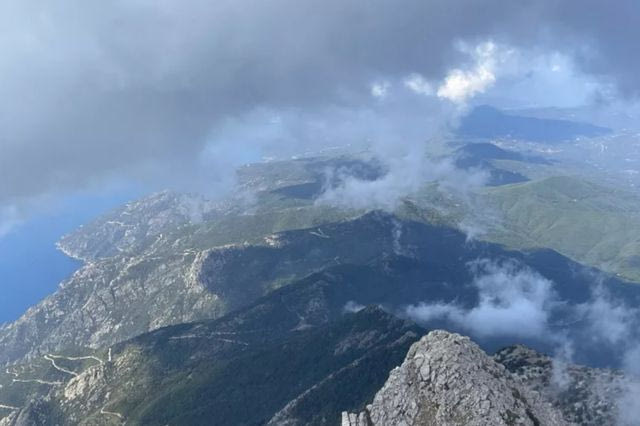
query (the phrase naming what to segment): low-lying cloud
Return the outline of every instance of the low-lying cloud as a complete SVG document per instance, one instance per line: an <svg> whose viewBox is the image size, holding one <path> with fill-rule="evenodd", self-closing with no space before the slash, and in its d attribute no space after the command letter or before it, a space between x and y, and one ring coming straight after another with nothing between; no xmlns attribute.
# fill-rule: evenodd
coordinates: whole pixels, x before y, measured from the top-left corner
<svg viewBox="0 0 640 426"><path fill-rule="evenodd" d="M554 351L553 382L560 390L569 384L567 366L574 361L574 357L579 354L583 362L589 359L589 354L602 355L603 351L611 354L606 363L622 369L628 377L617 381L619 397L617 395L618 421L620 425L631 425L637 418L637 399L640 395L640 308L630 306L624 301L607 290L599 276L587 276L584 291L591 293L587 301L579 303L563 300L556 291L557 284L524 265L512 260L498 261L483 259L468 264L474 278L470 286L478 292L477 302L470 306L452 302L424 302L404 307L403 314L424 325L445 322L450 327L479 340L497 338L514 343L525 341L542 342Z"/></svg>
<svg viewBox="0 0 640 426"><path fill-rule="evenodd" d="M416 153L401 157L382 160L387 170L383 176L374 180L366 180L350 175L340 176L338 186L328 188L320 195L316 203L358 209L379 209L389 211L395 210L403 199L417 192L428 184L436 182L443 188L461 194L483 185L487 178L485 173L481 171L469 172L456 168L450 160L429 160L424 153ZM332 170L326 180L334 180Z"/></svg>
<svg viewBox="0 0 640 426"><path fill-rule="evenodd" d="M406 314L417 321L423 323L438 319L445 319L471 334L480 337L506 336L535 337L543 335L547 329L552 308L558 301L551 282L534 271L513 261L496 262L485 259L468 264L475 276L472 285L478 292L478 303L474 307L466 308L454 303L422 303L406 308Z"/></svg>
<svg viewBox="0 0 640 426"><path fill-rule="evenodd" d="M558 353L571 357L577 344L594 348L604 345L618 352L618 361L621 366L630 367L629 359L636 359L640 345L638 330L640 323L640 309L630 306L620 299L612 295L596 277L592 283L585 282L585 292L591 292L587 302L577 303L561 299L556 290L557 284L541 275L527 266L513 260L497 261L485 259L467 264L474 277L470 287L477 292L477 302L472 306L464 306L455 302L424 302L405 307L404 313L422 324L435 320L445 320L457 328L479 338L510 336L522 338L533 338L555 345Z"/></svg>

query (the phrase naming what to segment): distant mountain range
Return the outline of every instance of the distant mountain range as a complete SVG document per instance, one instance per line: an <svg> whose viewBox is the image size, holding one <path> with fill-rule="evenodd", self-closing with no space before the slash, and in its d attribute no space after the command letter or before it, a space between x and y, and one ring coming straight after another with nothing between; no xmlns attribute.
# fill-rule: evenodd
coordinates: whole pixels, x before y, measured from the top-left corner
<svg viewBox="0 0 640 426"><path fill-rule="evenodd" d="M495 139L518 139L550 144L560 143L564 141L573 140L579 137L596 137L605 135L611 132L611 129L594 125L566 120L546 119L509 114L490 106L485 105L476 107L468 114L462 118L457 131L460 136L470 138Z"/></svg>

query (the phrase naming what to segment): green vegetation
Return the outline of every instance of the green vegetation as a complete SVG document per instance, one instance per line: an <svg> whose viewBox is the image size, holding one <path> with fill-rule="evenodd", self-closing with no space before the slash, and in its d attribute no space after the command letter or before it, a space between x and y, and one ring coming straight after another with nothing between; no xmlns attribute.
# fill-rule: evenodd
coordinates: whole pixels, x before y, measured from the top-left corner
<svg viewBox="0 0 640 426"><path fill-rule="evenodd" d="M607 188L574 177L553 177L537 181L495 188L487 190L488 204L498 212L498 222L489 235L489 239L517 248L549 247L577 261L588 264L608 272L618 274L629 280L640 282L640 263L638 259L640 248L640 199L623 191Z"/></svg>
<svg viewBox="0 0 640 426"><path fill-rule="evenodd" d="M257 350L251 350L228 362L207 363L192 371L190 375L168 383L153 399L131 413L131 422L153 425L180 423L205 424L215 412L216 423L244 425L264 424L288 402L335 372L350 365L364 355L369 362L350 367L358 372L349 375L350 381L341 381L320 391L315 392L313 402L319 408L318 412L303 410L308 420L315 418L317 424L337 424L341 410L357 409L383 384L390 368L400 363L409 346L417 336L402 342L394 351L374 351L392 343L408 331L402 323L376 310L349 316L335 324L306 332L296 333L289 339ZM341 388L341 396L351 395L344 399L327 390ZM350 339L353 343L340 352L338 348ZM380 368L377 373L368 370L373 364Z"/></svg>

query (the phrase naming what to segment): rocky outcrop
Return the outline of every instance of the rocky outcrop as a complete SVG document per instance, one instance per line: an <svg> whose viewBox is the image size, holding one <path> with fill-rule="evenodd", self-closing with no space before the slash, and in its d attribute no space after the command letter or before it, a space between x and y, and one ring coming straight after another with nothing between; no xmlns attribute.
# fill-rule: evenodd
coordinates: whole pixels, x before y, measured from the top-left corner
<svg viewBox="0 0 640 426"><path fill-rule="evenodd" d="M503 366L492 359L467 337L443 331L432 331L411 347L402 365L392 370L388 380L365 410L358 414L343 413L342 426L407 425L532 425L567 425L558 409L554 408L539 394L529 389Z"/></svg>
<svg viewBox="0 0 640 426"><path fill-rule="evenodd" d="M560 410L567 421L590 426L610 426L629 423L625 420L624 406L626 397L634 394L633 390L640 389L640 382L630 377L626 377L619 371L608 369L592 368L562 362L523 346L517 345L503 349L494 355L494 359L533 389L541 394Z"/></svg>

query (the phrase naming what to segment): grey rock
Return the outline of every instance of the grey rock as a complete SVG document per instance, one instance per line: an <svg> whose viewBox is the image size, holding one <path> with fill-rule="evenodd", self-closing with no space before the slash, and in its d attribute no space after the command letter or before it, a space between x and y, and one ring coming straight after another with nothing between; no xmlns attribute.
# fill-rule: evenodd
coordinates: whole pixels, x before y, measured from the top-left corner
<svg viewBox="0 0 640 426"><path fill-rule="evenodd" d="M539 394L531 390L503 366L492 359L467 337L444 331L432 331L411 347L402 365L392 370L388 380L365 411L359 414L343 413L342 426L409 425L537 425L564 425L569 423L564 420L561 413Z"/></svg>

